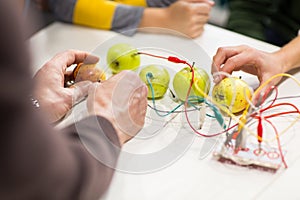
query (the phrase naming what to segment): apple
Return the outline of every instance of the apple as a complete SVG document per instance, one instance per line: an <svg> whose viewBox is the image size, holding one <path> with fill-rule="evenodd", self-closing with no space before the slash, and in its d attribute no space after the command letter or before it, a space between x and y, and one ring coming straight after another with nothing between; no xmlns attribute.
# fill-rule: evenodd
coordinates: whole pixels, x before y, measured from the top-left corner
<svg viewBox="0 0 300 200"><path fill-rule="evenodd" d="M100 69L96 67L96 64L87 64L79 63L73 71L73 77L75 82L79 82L81 81L88 80L92 82L99 82L106 79L106 77L105 72Z"/></svg>
<svg viewBox="0 0 300 200"><path fill-rule="evenodd" d="M214 86L212 93L212 97L215 102L224 106L224 107L229 109L232 113L236 113L240 112L244 110L248 104L248 103L247 99L251 99L252 94L252 90L245 81L244 81L237 77L227 77Z"/></svg>
<svg viewBox="0 0 300 200"><path fill-rule="evenodd" d="M148 98L152 98L152 94L149 82L148 83L147 76L148 76L152 85L154 92L154 98L159 98L163 97L167 90L169 86L170 76L168 72L164 67L157 65L150 65L145 67L140 71L139 75L140 79L148 86Z"/></svg>
<svg viewBox="0 0 300 200"><path fill-rule="evenodd" d="M109 48L108 52L107 53L107 63L113 73L117 73L123 70L134 70L138 68L140 64L140 56L138 53L137 49L130 45L131 44L120 43L116 44Z"/></svg>
<svg viewBox="0 0 300 200"><path fill-rule="evenodd" d="M187 96L188 90L190 86L192 78L192 71L189 67L185 67L175 74L173 81L173 87L175 92L177 96L181 101L185 101ZM205 70L201 68L198 68L194 67L194 82L189 96L196 96L203 97L202 93L207 94L208 94L210 89L210 80L209 76ZM202 91L203 93L199 92Z"/></svg>

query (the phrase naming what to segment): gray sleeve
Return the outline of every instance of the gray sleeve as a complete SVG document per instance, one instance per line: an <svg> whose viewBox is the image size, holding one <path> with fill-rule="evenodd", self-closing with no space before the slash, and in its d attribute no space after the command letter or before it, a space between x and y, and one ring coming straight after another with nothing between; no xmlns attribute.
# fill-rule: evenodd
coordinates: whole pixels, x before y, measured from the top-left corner
<svg viewBox="0 0 300 200"><path fill-rule="evenodd" d="M147 3L148 7L166 7L177 1L178 0L147 0Z"/></svg>
<svg viewBox="0 0 300 200"><path fill-rule="evenodd" d="M119 4L116 9L113 19L111 30L130 36L134 34L141 20L143 13L144 9L143 7L131 6L120 4Z"/></svg>
<svg viewBox="0 0 300 200"><path fill-rule="evenodd" d="M64 1L58 0L48 0L48 4L51 11L52 12L53 12L56 19L62 21L70 23L74 22L73 21L73 14L74 10L77 0L62 0Z"/></svg>

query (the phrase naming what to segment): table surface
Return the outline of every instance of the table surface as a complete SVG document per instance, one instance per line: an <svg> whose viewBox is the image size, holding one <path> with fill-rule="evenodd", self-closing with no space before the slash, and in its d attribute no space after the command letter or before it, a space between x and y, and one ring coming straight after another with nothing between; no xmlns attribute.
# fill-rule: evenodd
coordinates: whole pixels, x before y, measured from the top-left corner
<svg viewBox="0 0 300 200"><path fill-rule="evenodd" d="M143 132L124 146L124 150L121 154L119 163L111 185L103 199L199 199L300 199L298 187L300 176L300 152L298 148L300 141L300 137L297 133L298 123L282 136L283 148L287 151L286 158L288 169L280 169L276 174L247 168L220 163L212 158L212 147L223 139L219 137L209 139L196 136L186 124L185 119L180 117L181 114L175 115L172 122L171 117L163 118L154 117L154 112L148 109L145 128L146 132ZM49 59L58 52L68 49L76 49L88 51L100 56L100 63L105 63L105 53L108 47L113 43L125 41L140 45L151 45L155 46L154 52L174 52L188 59L201 64L206 70L210 70L209 62L219 47L245 44L269 52L276 51L278 47L211 25L206 25L204 34L200 37L193 40L188 40L181 37L159 34L139 33L130 38L108 31L98 30L56 22L42 30L30 38L29 43L32 54L32 68L34 73ZM284 96L300 94L300 90L293 81L288 79L279 86L279 95ZM254 85L258 83L256 77L246 75L242 73L247 82ZM167 97L157 102L160 106L173 105ZM288 119L277 125L283 128L292 120ZM211 130L213 122L207 122L206 126ZM144 59L143 63L153 62L163 63L156 61ZM148 130L152 130L150 137L142 137L148 134ZM69 117L64 121L71 123L73 119ZM289 101L299 106L296 100ZM164 158L173 158L166 163ZM151 136L154 128L157 133ZM161 122L155 124L156 119ZM300 77L298 72L295 77Z"/></svg>

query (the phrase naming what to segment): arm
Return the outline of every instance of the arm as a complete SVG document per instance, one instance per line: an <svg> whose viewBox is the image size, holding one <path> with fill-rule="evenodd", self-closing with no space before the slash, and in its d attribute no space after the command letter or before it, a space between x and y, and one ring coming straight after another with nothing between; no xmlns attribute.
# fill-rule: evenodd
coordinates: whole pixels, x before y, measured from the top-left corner
<svg viewBox="0 0 300 200"><path fill-rule="evenodd" d="M24 31L20 29L21 25L16 18L15 10L7 6L11 1L1 1L0 24L3 28L0 39L2 44L6 47L0 54L1 60L0 67L1 71L0 75L0 79L5 86L0 91L0 107L1 113L0 122L2 130L2 137L0 146L1 168L0 174L1 180L0 199L60 199L64 200L71 199L98 199L104 192L109 184L113 173L112 169L97 161L84 147L80 141L78 135L73 126L61 133L55 131L47 125L38 111L34 110L29 99L29 95L33 85L29 71L29 63L28 54L24 51L25 45L20 35ZM91 119L87 119L78 123L90 128L84 133L86 138L94 139L98 142L100 150L115 163L118 156L119 152L112 148L110 143L103 139L103 134L107 135L116 146L120 145L116 132L111 123L102 117L98 117L99 124L105 127L101 135L94 125L88 123ZM10 24L6 20L7 16L10 16Z"/></svg>
<svg viewBox="0 0 300 200"><path fill-rule="evenodd" d="M214 3L209 0L181 0L176 2L172 0L168 1L157 0L155 1L147 1L138 0L132 1L128 0L118 1L119 2L104 0L74 0L61 2L57 0L49 0L49 6L57 18L63 21L97 28L111 30L129 35L131 35L135 33L137 27L141 28L146 27L155 27L172 29L183 33L191 37L199 36L202 33L204 24L207 22L210 10ZM165 7L170 6L166 8L153 8L156 7ZM149 8L145 8L147 2Z"/></svg>
<svg viewBox="0 0 300 200"><path fill-rule="evenodd" d="M128 93L134 98L127 102L130 106L122 107L122 111L118 111L116 115L124 119L123 112L127 113L130 107L130 121L116 119L110 115L101 113L97 116L93 115L59 132L50 127L44 119L43 111L34 110L29 99L29 95L32 91L33 82L29 70L29 57L25 50L25 43L20 34L24 32L16 16L15 10L8 6L13 1L1 1L0 24L3 28L0 39L2 44L6 47L0 54L1 61L0 66L0 79L5 86L0 89L0 110L2 114L0 118L2 137L0 144L1 169L0 174L0 199L55 199L59 200L78 199L98 199L106 190L111 180L121 145L136 134L143 124L147 105L147 87L141 83L137 75L133 78L131 73L130 81L135 80L134 86L139 85L140 89L134 90ZM97 109L111 113L111 108L103 105L111 105L112 99L112 94L103 95L97 94L103 91L96 90L94 94L95 98L90 101ZM67 62L74 62L85 53L71 51L67 54L63 54ZM122 124L129 125L130 135L124 135ZM56 65L52 65L47 74L50 78L55 72ZM56 56L55 64L60 65L61 58ZM6 20L6 16L10 16L10 24ZM130 78L123 72L124 79ZM120 101L115 101L114 109ZM114 84L109 79L106 83ZM102 156L100 161L96 155ZM133 91L141 92L141 94L134 93ZM130 124L136 129L131 129ZM45 90L50 89L45 86ZM68 66L64 63L63 67ZM95 151L90 152L91 148Z"/></svg>
<svg viewBox="0 0 300 200"><path fill-rule="evenodd" d="M278 56L281 61L282 68L282 72L286 72L292 69L296 68L300 66L300 36L298 36L278 51L273 54L276 56Z"/></svg>
<svg viewBox="0 0 300 200"><path fill-rule="evenodd" d="M122 1L98 0L72 0L68 1L52 0L48 0L48 5L49 9L53 12L57 19L65 22L88 26L91 27L101 29L112 30L117 32L121 32L133 29L137 27L140 21L143 11L145 5L146 7L146 3L144 0L126 1L126 3L132 3L132 5L127 5L119 2L124 2ZM134 31L130 33L127 34L132 34Z"/></svg>

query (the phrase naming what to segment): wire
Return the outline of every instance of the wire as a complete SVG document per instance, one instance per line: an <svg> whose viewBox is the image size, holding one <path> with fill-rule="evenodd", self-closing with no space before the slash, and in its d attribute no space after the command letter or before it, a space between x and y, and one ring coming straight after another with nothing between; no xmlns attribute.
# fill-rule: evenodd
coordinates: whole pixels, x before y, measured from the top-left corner
<svg viewBox="0 0 300 200"><path fill-rule="evenodd" d="M178 108L182 106L182 104L178 104L175 108L168 112L164 114L162 114L159 112L158 112L156 108L155 95L154 89L152 83L150 79L154 77L153 76L152 73L148 72L146 75L147 82L149 86L151 91L152 97L153 107L156 109L154 109L157 115L161 117L164 117L169 115L176 111Z"/></svg>
<svg viewBox="0 0 300 200"><path fill-rule="evenodd" d="M141 54L167 60L171 62L185 64L189 66L191 70L192 76L186 97L184 102L178 105L173 109L169 111L162 111L157 109L156 107L154 95L154 89L151 82L151 78L150 74L147 74L147 81L149 85L152 95L153 108L149 105L150 108L154 109L156 113L160 116L164 117L173 113L178 113L183 111L177 111L177 109L184 105L184 111L187 122L192 130L197 134L204 137L214 137L224 133L229 136L228 131L238 126L238 131L233 134L237 137L241 130L245 128L249 133L254 134L247 126L250 120L246 120L250 117L258 120L257 132L256 136L259 143L259 145L262 141L263 133L263 121L265 121L271 125L274 130L281 158L286 169L287 167L281 147L280 140L279 136L285 132L295 124L300 118L300 112L298 108L294 105L290 103L281 103L275 104L276 100L292 98L296 98L300 97L300 96L296 96L284 97L278 98L278 90L276 86L271 86L264 92L260 95L261 99L260 106L258 107L254 106L253 102L259 92L274 79L280 77L285 76L291 78L300 86L300 82L296 78L291 75L287 74L278 74L273 76L260 86L253 94L251 100L247 99L248 103L245 110L240 118L238 118L228 109L216 102L203 91L200 88L199 92L202 97L195 96L191 97L190 95L194 81L195 74L194 67L194 62L192 66L187 62L176 57L171 56L167 57L155 55L143 52L138 52L138 54ZM193 126L190 121L187 113L191 111L186 108L190 105L193 106L196 110L201 109L194 105L193 99L199 100L195 102L198 103L201 97L201 101L206 103L214 113L214 117L218 120L219 123L225 130L221 132L207 135L200 132L196 130ZM269 119L280 116L290 114L299 114L295 121L294 121L285 129L280 134L273 123ZM263 115L263 113L277 107L281 107L284 106L288 106L293 108L293 110L266 115ZM218 108L227 114L230 118L227 129L224 125L224 121L222 116L218 110ZM262 106L265 102L271 91L275 91L275 97L271 100L266 103L267 106ZM239 122L230 127L232 119L233 119ZM254 111L250 114L250 105ZM164 114L160 114L163 112Z"/></svg>
<svg viewBox="0 0 300 200"><path fill-rule="evenodd" d="M143 52L138 52L137 54L145 55L157 58L164 59L165 59L171 62L177 63L186 64L190 67L192 74L191 82L190 83L184 104L184 111L186 119L190 127L195 133L204 137L213 137L224 133L227 132L236 126L238 125L236 124L232 126L227 129L226 130L226 125L224 125L224 121L221 114L220 115L219 110L217 113L217 108L211 104L207 104L213 111L217 120L219 123L225 130L221 132L210 135L205 134L201 133L194 128L191 123L187 114L188 112L187 108L190 104L190 100L189 100L192 87L194 83L194 75L195 77L194 67L184 60L182 60L176 57L171 56L165 57ZM155 111L159 116L164 117L170 115L170 114L175 112L181 105L176 106L175 108L168 112L164 114L160 114L156 108L155 100L154 95L154 90L150 79L151 79L152 74L150 73L146 75L147 77L147 82L149 85L152 94L152 98L153 106ZM206 94L200 89L199 91L203 98L202 97L203 101L208 95Z"/></svg>
<svg viewBox="0 0 300 200"><path fill-rule="evenodd" d="M264 120L269 123L273 128L274 129L277 141L278 147L279 152L281 157L282 163L283 163L285 168L288 168L287 163L285 161L281 146L280 141L279 135L277 130L273 123L270 121L266 119Z"/></svg>

